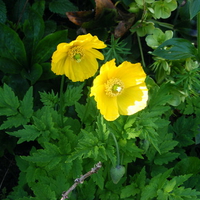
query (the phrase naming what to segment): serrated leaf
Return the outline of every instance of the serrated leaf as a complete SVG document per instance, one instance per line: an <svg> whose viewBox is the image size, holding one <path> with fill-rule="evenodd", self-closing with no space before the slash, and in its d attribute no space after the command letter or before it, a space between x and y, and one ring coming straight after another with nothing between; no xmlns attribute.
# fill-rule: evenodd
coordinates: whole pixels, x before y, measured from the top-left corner
<svg viewBox="0 0 200 200"><path fill-rule="evenodd" d="M77 113L79 118L80 118L83 123L88 124L86 123L91 124L95 119L96 121L96 117L98 114L98 110L96 109L96 105L94 100L92 98L88 98L87 101L86 105L83 105L77 102L75 104L75 109Z"/></svg>
<svg viewBox="0 0 200 200"><path fill-rule="evenodd" d="M37 130L35 126L33 125L24 125L24 129L19 129L21 130L11 132L7 132L7 134L17 137L19 137L19 139L17 143L19 144L25 142L25 141L30 142L28 141L33 141L42 134L41 133L41 132Z"/></svg>
<svg viewBox="0 0 200 200"><path fill-rule="evenodd" d="M139 193L140 191L137 187L136 188L134 183L130 184L132 185L127 185L122 188L120 198L123 199L127 198L132 196L132 197Z"/></svg>
<svg viewBox="0 0 200 200"><path fill-rule="evenodd" d="M191 174L199 174L200 172L200 159L196 157L189 157L185 158L180 161L175 165L174 170L174 171L176 175Z"/></svg>
<svg viewBox="0 0 200 200"><path fill-rule="evenodd" d="M16 115L18 112L19 104L20 106L18 98L16 97L14 92L12 90L8 85L4 84L3 88L0 88L0 115L4 115L9 116Z"/></svg>
<svg viewBox="0 0 200 200"><path fill-rule="evenodd" d="M77 11L78 9L75 5L68 0L51 0L53 1L49 4L49 8L51 12L60 14L65 15L66 12L73 11Z"/></svg>
<svg viewBox="0 0 200 200"><path fill-rule="evenodd" d="M176 159L180 155L179 153L171 152L167 152L160 155L157 155L154 160L154 163L157 165L161 165L166 164Z"/></svg>
<svg viewBox="0 0 200 200"><path fill-rule="evenodd" d="M61 161L62 157L60 153L59 147L53 144L46 142L45 144L44 142L45 149L40 149L33 153L32 154L31 156L22 156L23 159L30 162L36 163L40 163L40 165L43 165L49 170L55 167Z"/></svg>
<svg viewBox="0 0 200 200"><path fill-rule="evenodd" d="M44 182L44 184L41 180L41 182L39 182L33 186L31 188L36 196L37 196L37 199L46 199L57 200L57 198L54 190L53 192L51 188L50 186L51 185L49 185ZM48 182L50 183L53 181L49 178Z"/></svg>
<svg viewBox="0 0 200 200"><path fill-rule="evenodd" d="M1 0L0 1L0 23L4 24L6 22L7 16L6 17L7 12L5 3Z"/></svg>
<svg viewBox="0 0 200 200"><path fill-rule="evenodd" d="M5 120L1 126L0 125L0 130L6 129L14 127L19 127L19 126L27 124L27 122L30 120L26 118L19 113L18 114L8 117L6 121Z"/></svg>
<svg viewBox="0 0 200 200"><path fill-rule="evenodd" d="M49 59L55 50L57 45L62 42L66 42L67 38L67 35L68 31L66 30L61 30L63 31L58 31L54 33L48 35L41 40L40 41L37 45L35 50L33 54L32 62L35 63L42 63Z"/></svg>
<svg viewBox="0 0 200 200"><path fill-rule="evenodd" d="M52 93L40 92L39 91L40 95L41 99L40 99L42 103L46 106L52 107L53 108L57 106L58 106L58 94L55 94L53 90L50 92Z"/></svg>
<svg viewBox="0 0 200 200"><path fill-rule="evenodd" d="M93 159L97 159L97 156L99 159L99 153L98 155L99 150L98 143L98 138L93 135L94 134L83 129L82 132L84 136L78 142L78 144L74 152L68 157L66 162L70 162L77 158L81 157L88 158L92 157Z"/></svg>
<svg viewBox="0 0 200 200"><path fill-rule="evenodd" d="M1 57L11 60L21 66L26 66L27 62L26 53L25 48L23 43L16 32L7 26L3 24L0 24L0 33L1 31L0 38L0 53Z"/></svg>
<svg viewBox="0 0 200 200"><path fill-rule="evenodd" d="M103 172L103 170L99 170L97 174L96 172L92 177L92 178L94 181L98 186L102 191L104 187L104 183L105 181L103 175L104 175Z"/></svg>
<svg viewBox="0 0 200 200"><path fill-rule="evenodd" d="M24 117L25 118L29 119L32 115L33 113L33 87L30 87L28 91L26 93L22 101L20 101L20 105L19 110L20 112Z"/></svg>
<svg viewBox="0 0 200 200"><path fill-rule="evenodd" d="M77 86L69 85L67 88L65 94L64 92L65 106L71 106L75 104L81 97L82 96L83 84Z"/></svg>
<svg viewBox="0 0 200 200"><path fill-rule="evenodd" d="M169 60L176 60L189 58L193 57L197 54L197 50L191 42L185 39L179 38L173 38L171 39L170 39L161 44L158 48L153 51L153 55Z"/></svg>

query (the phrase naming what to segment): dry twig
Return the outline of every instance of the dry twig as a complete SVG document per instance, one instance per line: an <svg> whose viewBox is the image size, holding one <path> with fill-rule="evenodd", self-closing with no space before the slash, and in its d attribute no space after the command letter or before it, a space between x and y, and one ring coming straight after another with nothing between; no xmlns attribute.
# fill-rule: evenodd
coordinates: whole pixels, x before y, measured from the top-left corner
<svg viewBox="0 0 200 200"><path fill-rule="evenodd" d="M67 191L63 192L61 200L63 200L68 199L68 195L71 191L75 189L78 184L82 184L86 178L90 176L95 173L97 173L98 170L102 167L102 163L100 162L98 162L93 169L92 167L91 170L85 174L81 176L81 177L74 180L74 183Z"/></svg>

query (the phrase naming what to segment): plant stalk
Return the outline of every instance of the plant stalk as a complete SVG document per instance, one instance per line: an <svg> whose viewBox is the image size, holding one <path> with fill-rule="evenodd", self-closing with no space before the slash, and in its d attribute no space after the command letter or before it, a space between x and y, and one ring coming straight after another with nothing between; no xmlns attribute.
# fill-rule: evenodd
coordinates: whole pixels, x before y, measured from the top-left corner
<svg viewBox="0 0 200 200"><path fill-rule="evenodd" d="M145 69L146 66L143 53L142 47L141 43L140 38L137 33L137 38L140 51L140 53L142 61L142 65Z"/></svg>
<svg viewBox="0 0 200 200"><path fill-rule="evenodd" d="M198 52L197 57L198 62L200 62L200 11L197 15L197 48Z"/></svg>
<svg viewBox="0 0 200 200"><path fill-rule="evenodd" d="M114 140L116 148L117 156L117 166L121 165L120 164L120 160L119 147L115 136L111 131L111 134Z"/></svg>
<svg viewBox="0 0 200 200"><path fill-rule="evenodd" d="M61 78L60 93L60 109L61 123L61 127L63 127L64 123L63 116L64 118L64 96L63 92L64 84L64 80L65 78L63 74Z"/></svg>

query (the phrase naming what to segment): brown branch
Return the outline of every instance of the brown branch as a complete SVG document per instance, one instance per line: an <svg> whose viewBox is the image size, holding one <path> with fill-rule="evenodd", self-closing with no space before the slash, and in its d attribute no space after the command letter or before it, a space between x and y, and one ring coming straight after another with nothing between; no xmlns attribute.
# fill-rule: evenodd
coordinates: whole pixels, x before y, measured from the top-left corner
<svg viewBox="0 0 200 200"><path fill-rule="evenodd" d="M68 196L71 191L75 189L78 184L83 184L84 180L90 176L95 173L97 173L98 170L102 167L102 163L100 162L98 162L93 169L92 167L91 170L79 178L75 179L74 182L74 183L67 191L63 192L61 200L69 199L68 198Z"/></svg>

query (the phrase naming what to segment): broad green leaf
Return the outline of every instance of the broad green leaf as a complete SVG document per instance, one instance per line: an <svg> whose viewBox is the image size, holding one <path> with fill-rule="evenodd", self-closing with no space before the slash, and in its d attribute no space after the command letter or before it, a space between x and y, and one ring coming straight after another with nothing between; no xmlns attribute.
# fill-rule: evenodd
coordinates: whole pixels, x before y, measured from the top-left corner
<svg viewBox="0 0 200 200"><path fill-rule="evenodd" d="M67 11L68 12L73 11L77 11L78 9L75 5L68 0L52 0L50 4L49 3L49 8L51 12L60 14L65 15Z"/></svg>
<svg viewBox="0 0 200 200"><path fill-rule="evenodd" d="M2 0L0 0L0 23L5 23L7 18L6 13L7 15L7 12L5 4Z"/></svg>
<svg viewBox="0 0 200 200"><path fill-rule="evenodd" d="M7 73L10 74L18 74L21 69L21 68L20 64L13 60L8 58L0 57L0 70L7 74Z"/></svg>
<svg viewBox="0 0 200 200"><path fill-rule="evenodd" d="M194 19L192 18L195 17L200 11L200 1L198 0L190 0L189 3L190 1L189 7L190 15L190 19Z"/></svg>
<svg viewBox="0 0 200 200"><path fill-rule="evenodd" d="M158 48L153 51L153 55L164 58L170 60L175 60L184 59L197 56L196 55L197 53L197 51L193 44L189 41L181 38L174 38L170 39L161 44Z"/></svg>
<svg viewBox="0 0 200 200"><path fill-rule="evenodd" d="M40 14L40 16L43 16L45 8L45 0L38 0L34 1L34 2L32 6L32 8Z"/></svg>
<svg viewBox="0 0 200 200"><path fill-rule="evenodd" d="M42 37L43 37L44 33L44 22L41 15L38 14L38 12L32 9L30 9L29 14L29 16L27 20L26 19L23 25L23 31L25 35L24 42L29 59L31 59L32 51L33 53L34 49Z"/></svg>
<svg viewBox="0 0 200 200"><path fill-rule="evenodd" d="M41 63L47 61L52 55L55 50L57 45L62 42L66 42L67 40L67 35L68 31L66 30L61 30L63 31L58 31L54 33L48 35L41 40L40 41L36 47L36 48L33 55L32 63Z"/></svg>
<svg viewBox="0 0 200 200"><path fill-rule="evenodd" d="M7 116L16 115L18 112L17 108L18 109L20 104L19 103L18 97L16 97L14 92L12 90L8 85L4 84L3 88L0 88L0 115L5 115Z"/></svg>
<svg viewBox="0 0 200 200"><path fill-rule="evenodd" d="M27 62L25 48L23 43L16 32L7 26L3 24L0 24L0 57L2 57L11 60L21 66L21 67L26 66Z"/></svg>
<svg viewBox="0 0 200 200"><path fill-rule="evenodd" d="M37 63L35 63L31 68L30 70L25 69L22 71L22 75L27 79L31 81L31 85L34 85L38 80L42 74L43 70L41 65Z"/></svg>

